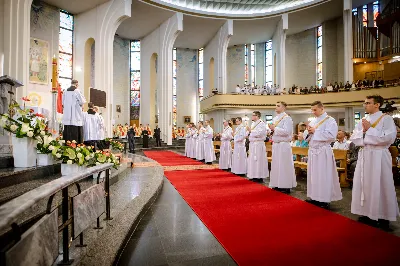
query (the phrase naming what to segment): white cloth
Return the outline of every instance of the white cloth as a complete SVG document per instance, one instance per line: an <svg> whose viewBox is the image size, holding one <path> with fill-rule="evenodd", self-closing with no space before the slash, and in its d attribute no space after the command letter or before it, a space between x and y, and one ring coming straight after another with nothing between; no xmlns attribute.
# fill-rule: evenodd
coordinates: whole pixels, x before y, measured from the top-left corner
<svg viewBox="0 0 400 266"><path fill-rule="evenodd" d="M292 188L297 186L296 178L294 170L294 167L292 151L290 143L292 138L293 130L293 122L291 118L285 113L281 113L273 119L273 124L276 124L279 120L281 121L276 125L272 139L273 140L272 153L272 160L271 167L270 180L269 187L288 188Z"/></svg>
<svg viewBox="0 0 400 266"><path fill-rule="evenodd" d="M247 176L249 179L258 178L265 178L269 176L268 168L268 164L266 154L266 149L264 141L266 138L267 132L265 123L260 119L252 123L251 130L249 137L250 144L249 147L249 152L247 170Z"/></svg>
<svg viewBox="0 0 400 266"><path fill-rule="evenodd" d="M84 136L83 137L84 141L88 141L99 140L100 122L101 124L100 119L98 115L94 114L88 114L86 111L84 114L84 119L83 132Z"/></svg>
<svg viewBox="0 0 400 266"><path fill-rule="evenodd" d="M196 159L199 160L204 160L204 131L205 131L204 127L201 127L198 131L197 137L196 148Z"/></svg>
<svg viewBox="0 0 400 266"><path fill-rule="evenodd" d="M363 147L359 152L358 158L353 181L351 213L366 216L374 220L383 219L391 221L396 221L397 216L399 216L399 209L395 189L392 171L392 158L388 148L394 141L396 137L396 127L392 117L386 114L374 128L369 128L363 137L362 122L359 122L353 132L351 139L355 145ZM371 115L366 118L372 125L382 115L382 111Z"/></svg>
<svg viewBox="0 0 400 266"><path fill-rule="evenodd" d="M233 131L231 127L227 126L223 131L221 135L220 158L219 156L219 169L226 169L231 168L232 156L232 150L231 141L233 137L232 135Z"/></svg>
<svg viewBox="0 0 400 266"><path fill-rule="evenodd" d="M195 159L196 159L197 151L197 144L198 134L198 130L194 127L195 128L191 128L191 136L190 141L191 139L191 143L190 145L191 149L189 153L190 158Z"/></svg>
<svg viewBox="0 0 400 266"><path fill-rule="evenodd" d="M85 102L86 104L86 100L85 98L81 93L79 89L76 89L72 91L64 90L62 98L63 108L63 116L62 121L63 125L83 126L83 114L82 107Z"/></svg>
<svg viewBox="0 0 400 266"><path fill-rule="evenodd" d="M350 143L345 140L343 142L339 142L338 140L336 141L335 142L332 148L335 149L344 150L348 150L349 148Z"/></svg>
<svg viewBox="0 0 400 266"><path fill-rule="evenodd" d="M237 174L246 174L247 172L247 156L245 144L245 141L248 134L245 127L241 125L239 125L236 129L234 137L234 148L232 158L232 164L231 169L232 173Z"/></svg>
<svg viewBox="0 0 400 266"><path fill-rule="evenodd" d="M185 135L185 156L191 158L191 149L192 151L191 146L192 143L191 138L191 130L192 129L188 128Z"/></svg>
<svg viewBox="0 0 400 266"><path fill-rule="evenodd" d="M213 130L210 126L206 126L205 128L204 137L204 159L206 163L212 162L217 159L216 158L214 150L213 141L212 142L213 134Z"/></svg>
<svg viewBox="0 0 400 266"><path fill-rule="evenodd" d="M105 138L105 129L104 120L102 116L100 114L96 113L96 114L99 118L99 131L98 140L104 140Z"/></svg>
<svg viewBox="0 0 400 266"><path fill-rule="evenodd" d="M336 121L331 117L326 120L316 129L314 134L310 135L305 130L305 138L309 137L308 139L309 143L307 177L307 196L316 201L328 203L332 201L342 200L342 195L340 187L336 164L332 149L330 145L335 139L337 135L338 129ZM314 127L328 115L325 113L310 122L310 127Z"/></svg>

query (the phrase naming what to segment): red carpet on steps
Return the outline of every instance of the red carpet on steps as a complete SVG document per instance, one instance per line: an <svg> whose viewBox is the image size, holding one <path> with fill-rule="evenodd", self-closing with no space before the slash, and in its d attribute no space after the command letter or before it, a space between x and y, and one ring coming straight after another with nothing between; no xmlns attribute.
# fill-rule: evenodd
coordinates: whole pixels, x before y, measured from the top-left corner
<svg viewBox="0 0 400 266"><path fill-rule="evenodd" d="M188 165L199 165L204 164L200 162L180 155L169 151L145 151L144 153L146 156L155 160L163 166L169 166Z"/></svg>
<svg viewBox="0 0 400 266"><path fill-rule="evenodd" d="M173 171L165 172L166 176L185 200L232 257L240 265L379 265L400 265L400 238L307 203L290 196L272 190L262 185L251 182L235 175L221 170L191 170L189 171ZM144 152L147 156L158 161L158 152L152 153ZM164 156L172 157L177 155L163 152ZM187 160L181 155L181 161Z"/></svg>

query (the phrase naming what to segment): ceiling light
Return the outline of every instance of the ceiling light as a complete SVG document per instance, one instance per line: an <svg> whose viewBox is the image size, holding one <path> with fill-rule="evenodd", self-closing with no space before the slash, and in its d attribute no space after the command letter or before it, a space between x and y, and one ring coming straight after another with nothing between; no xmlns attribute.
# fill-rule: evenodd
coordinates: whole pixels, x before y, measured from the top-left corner
<svg viewBox="0 0 400 266"><path fill-rule="evenodd" d="M366 64L366 62L363 63Z"/></svg>

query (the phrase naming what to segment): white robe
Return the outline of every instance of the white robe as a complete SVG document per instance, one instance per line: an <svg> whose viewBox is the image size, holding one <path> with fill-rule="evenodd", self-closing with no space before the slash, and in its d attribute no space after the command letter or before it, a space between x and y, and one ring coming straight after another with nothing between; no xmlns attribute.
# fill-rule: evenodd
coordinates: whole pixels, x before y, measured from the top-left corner
<svg viewBox="0 0 400 266"><path fill-rule="evenodd" d="M293 122L291 117L287 116L286 117L286 113L281 113L273 119L273 124L277 123L284 115L285 117L276 125L272 139L273 140L272 153L272 160L269 187L285 188L292 188L297 186L296 178L294 170L294 167L292 151L290 143L292 139L293 129Z"/></svg>
<svg viewBox="0 0 400 266"><path fill-rule="evenodd" d="M83 126L84 121L84 117L82 109L83 104L86 103L86 100L82 93L81 93L79 89L76 89L72 91L65 90L62 97L63 111L62 124L65 125L79 126Z"/></svg>
<svg viewBox="0 0 400 266"><path fill-rule="evenodd" d="M88 114L86 111L84 114L83 137L84 141L88 141L99 140L100 124L100 119L98 115L94 114Z"/></svg>
<svg viewBox="0 0 400 266"><path fill-rule="evenodd" d="M245 127L241 125L239 125L236 129L234 137L234 148L232 158L232 164L231 169L232 173L237 174L246 174L247 172L247 156L245 144L246 138L248 134Z"/></svg>
<svg viewBox="0 0 400 266"><path fill-rule="evenodd" d="M219 156L219 169L227 169L231 168L232 152L232 150L231 141L233 137L232 134L233 131L231 127L227 126L223 131L221 135L220 158Z"/></svg>
<svg viewBox="0 0 400 266"><path fill-rule="evenodd" d="M189 154L190 158L195 159L196 159L197 152L197 148L198 130L196 128L192 128L190 134L191 134L190 141L191 139L191 143L190 146L191 150Z"/></svg>
<svg viewBox="0 0 400 266"><path fill-rule="evenodd" d="M201 127L198 131L198 135L196 145L196 159L199 160L204 160L204 131L205 131L204 127Z"/></svg>
<svg viewBox="0 0 400 266"><path fill-rule="evenodd" d="M191 131L190 133L191 129L189 128L188 128L185 135L185 155L186 157L190 157L191 159Z"/></svg>
<svg viewBox="0 0 400 266"><path fill-rule="evenodd" d="M104 120L102 116L100 114L96 113L96 114L99 118L100 123L99 128L99 133L98 140L104 140L105 138L105 129Z"/></svg>
<svg viewBox="0 0 400 266"><path fill-rule="evenodd" d="M213 130L210 126L206 126L208 127L205 127L204 138L204 159L206 163L212 162L216 160L215 151L214 153L213 139L212 141L213 135Z"/></svg>
<svg viewBox="0 0 400 266"><path fill-rule="evenodd" d="M355 145L363 147L359 152L357 164L355 171L353 182L351 213L366 216L374 220L383 219L391 221L396 221L397 216L399 216L399 209L395 189L392 171L392 158L388 148L394 141L396 137L396 127L391 116L387 115L379 121L375 128L369 128L363 138L362 122L359 122L353 132L351 139ZM382 115L382 111L371 115L365 118L373 124Z"/></svg>
<svg viewBox="0 0 400 266"><path fill-rule="evenodd" d="M334 118L330 117L319 126L315 131L315 133L309 136L308 131L304 132L305 139L309 142L307 177L307 196L316 201L328 203L332 201L342 200L342 195L340 187L338 173L337 174L336 164L332 149L330 145L336 138L338 130L337 124ZM310 126L314 127L328 115L325 113L310 122Z"/></svg>
<svg viewBox="0 0 400 266"><path fill-rule="evenodd" d="M258 121L252 122L251 131L249 137L250 144L249 147L249 152L247 170L247 177L250 179L257 178L257 179L261 178L265 178L269 176L267 156L266 155L265 138L266 140L267 131L265 123L259 119Z"/></svg>

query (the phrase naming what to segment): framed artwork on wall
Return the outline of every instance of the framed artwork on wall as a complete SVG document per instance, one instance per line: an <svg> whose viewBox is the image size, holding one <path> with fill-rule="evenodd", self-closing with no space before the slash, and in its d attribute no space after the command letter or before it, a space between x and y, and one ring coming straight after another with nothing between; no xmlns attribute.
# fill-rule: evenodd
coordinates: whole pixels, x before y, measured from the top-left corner
<svg viewBox="0 0 400 266"><path fill-rule="evenodd" d="M121 105L116 105L116 112L121 113Z"/></svg>
<svg viewBox="0 0 400 266"><path fill-rule="evenodd" d="M49 43L40 39L32 38L30 39L29 62L29 82L38 84L47 85L48 83L48 65Z"/></svg>
<svg viewBox="0 0 400 266"><path fill-rule="evenodd" d="M191 123L191 116L184 116L184 123Z"/></svg>
<svg viewBox="0 0 400 266"><path fill-rule="evenodd" d="M345 126L345 118L340 118L339 121L339 126Z"/></svg>

